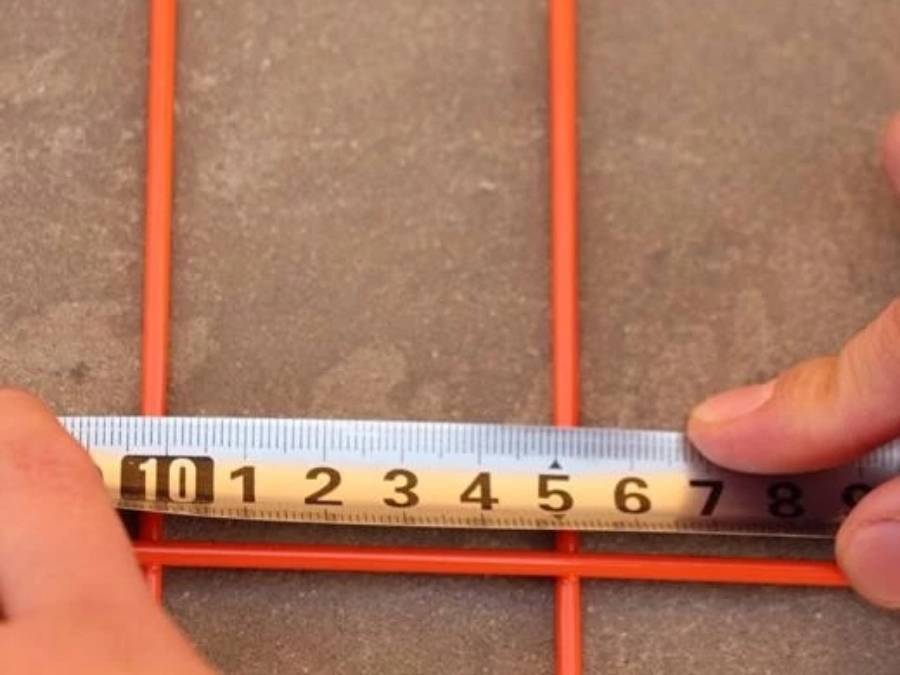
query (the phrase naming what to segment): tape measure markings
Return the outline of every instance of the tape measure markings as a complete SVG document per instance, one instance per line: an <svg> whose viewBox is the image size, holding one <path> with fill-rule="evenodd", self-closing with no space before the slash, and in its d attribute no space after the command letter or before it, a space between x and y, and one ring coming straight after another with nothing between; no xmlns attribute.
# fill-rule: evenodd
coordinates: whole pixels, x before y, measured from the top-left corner
<svg viewBox="0 0 900 675"><path fill-rule="evenodd" d="M829 534L846 512L868 490L900 471L900 442L895 441L849 467L815 474L769 477L740 475L714 466L689 445L682 434L659 431L441 423L295 419L71 417L61 421L93 456L115 501L120 507L197 515L320 522L511 528L552 528L805 535Z"/></svg>

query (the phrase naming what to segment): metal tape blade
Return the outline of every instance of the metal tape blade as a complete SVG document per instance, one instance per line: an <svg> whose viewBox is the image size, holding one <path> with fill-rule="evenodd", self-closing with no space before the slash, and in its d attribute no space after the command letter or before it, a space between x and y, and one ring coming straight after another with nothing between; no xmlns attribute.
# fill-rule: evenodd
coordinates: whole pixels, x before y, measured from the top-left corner
<svg viewBox="0 0 900 675"><path fill-rule="evenodd" d="M891 442L854 464L830 471L788 476L749 476L728 471L711 464L692 448L681 433L666 431L430 422L316 419L91 417L63 417L62 424L89 450L117 507L210 517L380 525L530 529L556 529L828 536L863 494L900 472L900 441Z"/></svg>

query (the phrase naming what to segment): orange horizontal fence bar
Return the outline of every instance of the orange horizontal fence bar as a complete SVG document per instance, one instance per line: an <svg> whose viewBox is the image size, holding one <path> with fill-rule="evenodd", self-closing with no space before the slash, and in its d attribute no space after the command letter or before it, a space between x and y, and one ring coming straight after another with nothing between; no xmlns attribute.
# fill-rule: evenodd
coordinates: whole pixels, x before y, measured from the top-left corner
<svg viewBox="0 0 900 675"><path fill-rule="evenodd" d="M565 553L535 550L504 550L356 547L278 544L168 541L159 543L137 542L134 549L141 564L174 567L351 572L549 577L571 575L587 578L655 581L843 587L848 583L835 564L829 561L788 560L605 553Z"/></svg>

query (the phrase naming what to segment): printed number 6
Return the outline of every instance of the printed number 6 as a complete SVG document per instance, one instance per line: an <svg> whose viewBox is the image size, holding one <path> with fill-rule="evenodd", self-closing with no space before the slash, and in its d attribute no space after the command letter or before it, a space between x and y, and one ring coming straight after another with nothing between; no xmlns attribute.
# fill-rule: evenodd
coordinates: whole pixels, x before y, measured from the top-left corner
<svg viewBox="0 0 900 675"><path fill-rule="evenodd" d="M616 486L614 494L614 499L616 507L620 512L631 514L639 514L647 512L651 509L651 503L648 497L644 494L636 491L630 492L627 491L631 485L644 489L648 487L647 482L638 477L626 477L619 481Z"/></svg>

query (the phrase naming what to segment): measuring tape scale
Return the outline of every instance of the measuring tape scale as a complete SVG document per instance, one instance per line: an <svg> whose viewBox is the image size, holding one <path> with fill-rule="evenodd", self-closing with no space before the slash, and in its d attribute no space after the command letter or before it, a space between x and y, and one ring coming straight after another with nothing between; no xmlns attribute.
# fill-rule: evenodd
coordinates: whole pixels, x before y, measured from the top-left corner
<svg viewBox="0 0 900 675"><path fill-rule="evenodd" d="M800 475L758 476L735 473L713 465L692 448L681 432L432 422L184 417L63 417L61 423L89 452L118 508L213 517L324 523L518 529L556 529L828 536L864 494L900 472L900 440L888 444L855 463L835 470Z"/></svg>

